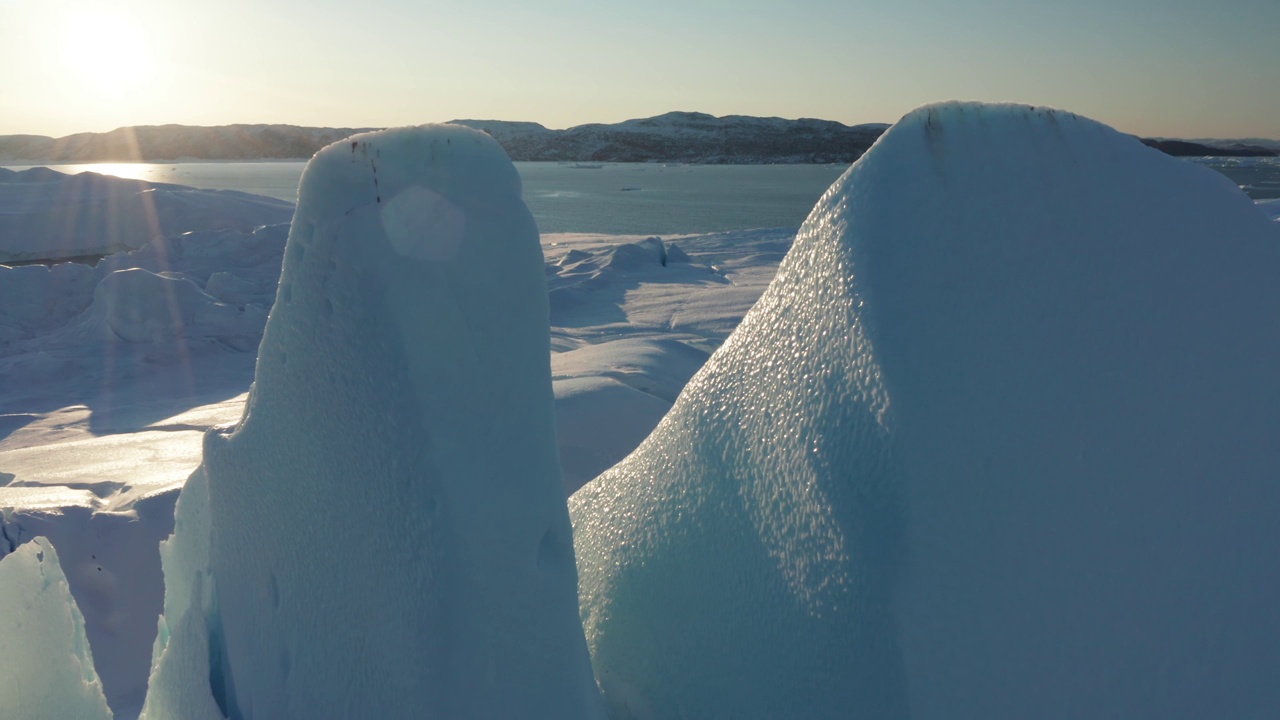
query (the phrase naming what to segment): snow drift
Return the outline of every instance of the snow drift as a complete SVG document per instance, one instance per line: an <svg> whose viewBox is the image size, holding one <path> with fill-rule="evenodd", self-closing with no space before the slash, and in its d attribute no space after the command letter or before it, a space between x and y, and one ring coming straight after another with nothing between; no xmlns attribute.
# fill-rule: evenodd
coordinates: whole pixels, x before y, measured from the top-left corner
<svg viewBox="0 0 1280 720"><path fill-rule="evenodd" d="M600 706L578 617L573 546L556 453L549 362L548 305L538 233L520 197L520 179L502 150L484 134L452 125L358 135L317 154L305 173L274 307L260 349L255 383L240 425L206 436L203 464L182 493L174 537L165 548L166 606L145 718L166 718L193 702L231 718L388 717L596 717Z"/></svg>
<svg viewBox="0 0 1280 720"><path fill-rule="evenodd" d="M588 345L551 356L559 455L568 495L623 458L644 440L670 408L681 389L708 357L707 353L674 339L625 338Z"/></svg>
<svg viewBox="0 0 1280 720"><path fill-rule="evenodd" d="M1269 716L1280 706L1280 564L1280 484L1279 364L1280 232L1248 199L1209 170L1168 158L1097 123L1063 112L1017 106L946 104L917 109L896 125L818 202L768 291L687 387L654 433L631 456L571 497L584 621L595 670L613 717L664 718L856 716L938 718Z"/></svg>

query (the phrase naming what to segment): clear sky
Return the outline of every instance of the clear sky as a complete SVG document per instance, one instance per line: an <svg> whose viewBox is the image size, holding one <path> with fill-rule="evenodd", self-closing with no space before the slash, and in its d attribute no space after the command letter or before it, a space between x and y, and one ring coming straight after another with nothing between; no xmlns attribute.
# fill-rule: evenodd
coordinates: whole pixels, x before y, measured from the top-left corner
<svg viewBox="0 0 1280 720"><path fill-rule="evenodd" d="M0 134L27 133L57 136L137 124L268 122L329 126L373 127L472 118L537 121L552 128L649 116L672 110L829 119L850 123L892 122L917 105L944 99L1015 101L1066 108L1130 132L1163 137L1280 137L1280 0L1075 0L1049 3L1006 0L771 0L518 0L364 0L360 3L331 0L96 0L0 0Z"/></svg>

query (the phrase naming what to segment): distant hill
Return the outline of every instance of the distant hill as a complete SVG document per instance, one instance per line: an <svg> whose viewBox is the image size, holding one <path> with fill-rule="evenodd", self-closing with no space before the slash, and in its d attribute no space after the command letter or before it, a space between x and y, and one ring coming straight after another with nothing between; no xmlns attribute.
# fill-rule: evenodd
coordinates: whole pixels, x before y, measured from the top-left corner
<svg viewBox="0 0 1280 720"><path fill-rule="evenodd" d="M316 128L285 125L253 125L239 124L213 127L173 125L124 127L105 133L80 133L60 138L26 135L0 136L0 161L20 161L59 163L146 161L166 161L182 159L217 160L246 160L308 158L318 149L362 130L351 128Z"/></svg>
<svg viewBox="0 0 1280 720"><path fill-rule="evenodd" d="M1251 149L1261 149L1280 155L1280 139L1250 138L1225 139L1221 138L1189 138L1182 141L1209 147L1214 150ZM1159 141L1174 140L1171 138L1152 138Z"/></svg>
<svg viewBox="0 0 1280 720"><path fill-rule="evenodd" d="M1251 144L1244 141L1191 141L1151 138L1144 138L1140 140L1146 145L1173 156L1186 157L1206 157L1210 156L1229 157L1276 157L1277 153L1275 149L1257 144Z"/></svg>
<svg viewBox="0 0 1280 720"><path fill-rule="evenodd" d="M698 112L671 112L662 115L612 124L586 124L562 130L549 129L537 123L467 119L453 121L491 134L516 161L609 162L669 162L723 164L806 163L849 163L860 157L889 126L881 123L850 126L835 121L742 116L717 117ZM82 133L59 138L31 135L0 136L0 163L69 163L137 161L306 159L326 145L370 128L325 128L272 124L242 124L211 127L174 125L124 127L105 133ZM1151 137L1141 141L1171 155L1194 156L1230 155L1245 156L1276 156L1280 142L1263 140L1207 140L1185 141Z"/></svg>
<svg viewBox="0 0 1280 720"><path fill-rule="evenodd" d="M483 120L453 121L491 134L515 160L594 162L785 163L848 163L860 157L888 126L884 124L847 126L837 122L809 119L792 120L738 116L716 117L701 113L677 112L609 125L591 124L555 131L536 123ZM324 146L367 128L320 128L285 125L235 125L212 127L168 125L120 128L107 133L83 133L56 139L29 135L0 136L0 162L58 163L132 161L215 160L243 160L307 158Z"/></svg>
<svg viewBox="0 0 1280 720"><path fill-rule="evenodd" d="M837 122L811 119L792 120L743 116L718 117L695 112L673 112L658 116L612 124L587 124L559 131L546 129L539 125L497 121L459 120L455 122L489 132L515 160L626 162L655 161L701 163L849 163L859 158L889 126L885 124L845 125Z"/></svg>

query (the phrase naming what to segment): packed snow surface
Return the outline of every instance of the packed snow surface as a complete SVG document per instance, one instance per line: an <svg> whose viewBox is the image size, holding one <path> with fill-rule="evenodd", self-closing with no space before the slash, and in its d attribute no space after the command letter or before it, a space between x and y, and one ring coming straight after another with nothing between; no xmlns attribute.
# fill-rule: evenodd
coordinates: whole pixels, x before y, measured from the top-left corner
<svg viewBox="0 0 1280 720"><path fill-rule="evenodd" d="M595 669L612 716L644 718L901 717L942 718L1271 716L1280 705L1280 566L1274 561L1280 545L1279 339L1274 331L1280 311L1280 232L1245 196L1208 170L1168 158L1104 126L1064 112L1016 106L945 104L914 111L888 132L818 203L763 297L686 388L656 430L633 454L570 498L581 574L582 615Z"/></svg>
<svg viewBox="0 0 1280 720"><path fill-rule="evenodd" d="M485 134L455 126L431 126L355 136L318 153L304 174L275 304L260 347L255 382L239 426L206 435L202 465L182 496L176 532L166 551L167 604L146 718L172 717L193 682L202 682L220 712L233 720L330 716L492 718L502 717L589 718L603 716L578 616L576 566L555 441L546 284L538 232L520 196L520 180L502 149Z"/></svg>
<svg viewBox="0 0 1280 720"><path fill-rule="evenodd" d="M53 546L45 538L35 538L9 554L5 539L0 537L0 665L0 696L4 717L28 720L108 720L112 717L103 695L85 634L84 623L73 599Z"/></svg>

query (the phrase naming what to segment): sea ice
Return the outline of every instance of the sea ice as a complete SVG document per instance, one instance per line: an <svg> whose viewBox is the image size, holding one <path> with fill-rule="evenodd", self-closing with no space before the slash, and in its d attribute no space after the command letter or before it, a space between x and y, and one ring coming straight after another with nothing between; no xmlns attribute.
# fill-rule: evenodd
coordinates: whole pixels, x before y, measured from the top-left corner
<svg viewBox="0 0 1280 720"><path fill-rule="evenodd" d="M955 103L921 108L899 122L825 194L808 218L770 288L687 387L655 431L634 453L570 498L581 577L582 614L595 670L613 717L652 718L896 717L941 718L1270 716L1280 704L1280 564L1280 484L1279 364L1280 232L1246 197L1209 170L1167 157L1095 122L1054 110Z"/></svg>
<svg viewBox="0 0 1280 720"><path fill-rule="evenodd" d="M125 179L90 172L68 175L42 167L17 172L0 167L0 206L7 210L0 215L0 263L42 261L105 255L138 247L151 240L191 231L233 229L247 232L256 226L288 222L293 207L287 202L236 191L201 190L184 186Z"/></svg>
<svg viewBox="0 0 1280 720"><path fill-rule="evenodd" d="M497 143L481 133L455 126L432 126L356 136L317 153L304 175L276 300L260 348L255 383L239 426L205 436L204 461L180 497L176 531L165 550L166 608L146 718L174 718L195 684L230 719L319 717L588 718L602 713L577 612L576 567L556 452L549 357L547 293L537 230L520 197L520 179Z"/></svg>
<svg viewBox="0 0 1280 720"><path fill-rule="evenodd" d="M233 230L188 233L150 242L135 251L109 255L92 267L76 263L12 267L0 265L0 375L10 382L0 400L0 414L55 409L78 403L90 403L92 396L108 392L124 397L135 384L179 372L188 392L203 392L210 383L227 384L214 377L228 375L212 366L235 367L235 395L249 384L243 367L251 366L278 277L287 226L275 225L244 232ZM137 405L153 399L132 397L129 402Z"/></svg>
<svg viewBox="0 0 1280 720"><path fill-rule="evenodd" d="M1271 200L1265 200L1257 202L1258 207L1273 220L1280 221L1280 199L1273 199Z"/></svg>

